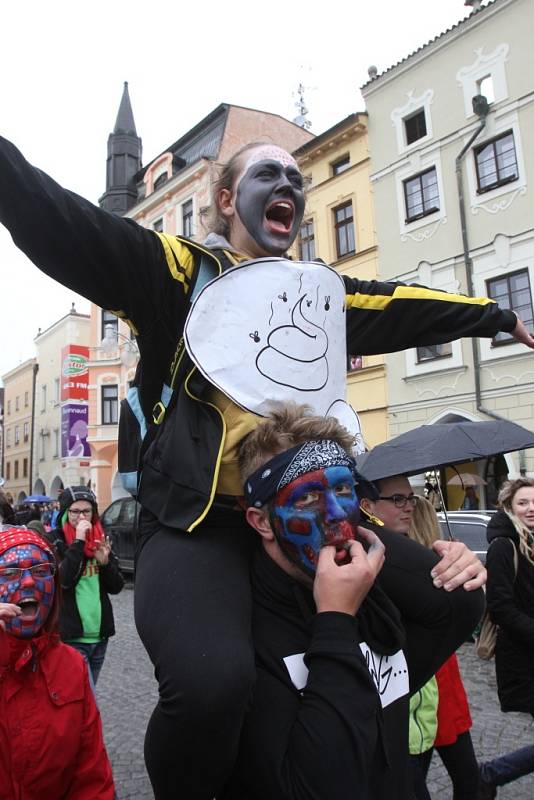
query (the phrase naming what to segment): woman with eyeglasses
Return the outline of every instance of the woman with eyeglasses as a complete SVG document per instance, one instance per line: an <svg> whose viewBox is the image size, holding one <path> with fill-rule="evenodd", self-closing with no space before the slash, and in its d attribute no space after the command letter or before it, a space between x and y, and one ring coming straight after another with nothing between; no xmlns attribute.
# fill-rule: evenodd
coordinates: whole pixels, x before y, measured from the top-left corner
<svg viewBox="0 0 534 800"><path fill-rule="evenodd" d="M3 528L0 524L0 795L3 800L43 800L47 798L60 800L113 800L115 794L110 763L104 746L100 716L90 684L88 670L79 654L61 642L57 632L60 590L56 560L50 544L36 532L23 528Z"/></svg>
<svg viewBox="0 0 534 800"><path fill-rule="evenodd" d="M95 494L84 486L65 487L60 497L58 521L59 525L50 535L60 562L59 571L63 597L60 613L60 633L63 640L80 651L89 666L93 683L95 686L104 661L109 637L115 634L113 611L108 594L118 594L124 586L124 580L119 568L118 561L112 550L110 540L105 535L99 519Z"/></svg>

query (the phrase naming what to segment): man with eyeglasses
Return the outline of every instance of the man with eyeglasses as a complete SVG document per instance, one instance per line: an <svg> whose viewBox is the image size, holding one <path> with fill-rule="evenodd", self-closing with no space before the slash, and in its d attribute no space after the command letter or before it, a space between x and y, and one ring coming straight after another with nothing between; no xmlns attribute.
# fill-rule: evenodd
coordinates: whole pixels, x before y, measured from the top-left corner
<svg viewBox="0 0 534 800"><path fill-rule="evenodd" d="M396 532L406 534L409 528L417 498L413 491L409 481L405 476L399 475L374 482L379 494L379 499L362 498L361 506L368 516L377 518L389 529Z"/></svg>

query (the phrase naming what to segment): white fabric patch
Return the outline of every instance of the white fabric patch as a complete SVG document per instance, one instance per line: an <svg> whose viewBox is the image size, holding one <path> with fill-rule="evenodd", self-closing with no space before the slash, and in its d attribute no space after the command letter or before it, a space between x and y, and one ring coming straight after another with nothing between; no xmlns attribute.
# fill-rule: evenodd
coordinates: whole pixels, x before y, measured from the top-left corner
<svg viewBox="0 0 534 800"><path fill-rule="evenodd" d="M307 403L319 415L344 414L342 421L356 437L361 435L358 417L346 403L346 335L345 288L341 277L330 267L310 262L294 262L281 258L266 258L245 262L227 270L204 286L192 304L184 330L186 348L194 363L207 379L242 408L264 417L268 413L272 401Z"/></svg>
<svg viewBox="0 0 534 800"><path fill-rule="evenodd" d="M378 654L371 650L366 643L360 642L360 648L378 693L383 708L409 693L409 679L407 663L402 649L390 656ZM291 680L297 690L301 691L305 688L309 672L304 662L304 653L287 656L283 658Z"/></svg>

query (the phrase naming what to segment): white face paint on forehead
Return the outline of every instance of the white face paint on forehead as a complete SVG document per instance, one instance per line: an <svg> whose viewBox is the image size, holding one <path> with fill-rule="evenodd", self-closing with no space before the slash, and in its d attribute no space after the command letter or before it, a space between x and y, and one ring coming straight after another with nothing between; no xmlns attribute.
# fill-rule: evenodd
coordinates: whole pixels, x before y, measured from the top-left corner
<svg viewBox="0 0 534 800"><path fill-rule="evenodd" d="M290 165L294 166L298 169L297 161L286 151L274 145L265 145L253 150L250 155L244 166L242 174L245 174L252 165L261 161L268 160L274 160L280 162L285 169Z"/></svg>

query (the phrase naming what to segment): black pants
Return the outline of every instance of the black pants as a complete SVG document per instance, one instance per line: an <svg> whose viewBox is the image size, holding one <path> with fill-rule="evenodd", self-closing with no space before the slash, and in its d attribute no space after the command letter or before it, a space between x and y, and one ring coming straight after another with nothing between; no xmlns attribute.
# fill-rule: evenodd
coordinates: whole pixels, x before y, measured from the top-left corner
<svg viewBox="0 0 534 800"><path fill-rule="evenodd" d="M436 748L453 784L453 800L475 800L477 796L479 780L478 766L471 739L470 732L466 731L458 736L457 741L450 745L443 745ZM418 760L417 766L420 770L419 774L414 768L414 780L416 788L416 797L420 800L425 800L430 796L426 787L426 779L432 756L433 749L431 749L419 756L413 756L412 759ZM419 782L415 781L416 776Z"/></svg>
<svg viewBox="0 0 534 800"><path fill-rule="evenodd" d="M140 523L141 544L137 559L134 604L137 629L154 666L159 686L159 701L150 719L145 740L145 759L156 800L212 800L229 775L236 757L241 725L255 677L253 650L250 631L251 601L249 565L256 534L246 523L242 514L212 514L193 534L162 528L142 515Z"/></svg>

